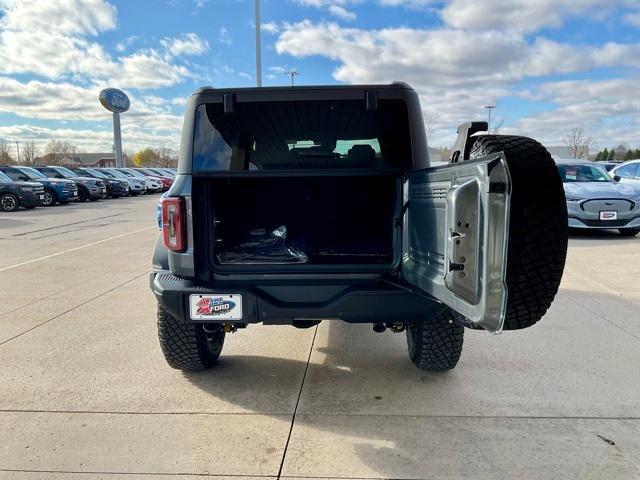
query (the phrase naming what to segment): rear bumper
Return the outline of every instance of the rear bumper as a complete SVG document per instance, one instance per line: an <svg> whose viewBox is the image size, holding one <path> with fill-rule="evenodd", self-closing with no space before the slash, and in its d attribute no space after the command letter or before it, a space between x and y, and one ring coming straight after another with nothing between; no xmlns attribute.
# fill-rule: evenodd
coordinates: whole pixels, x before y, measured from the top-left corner
<svg viewBox="0 0 640 480"><path fill-rule="evenodd" d="M188 297L193 294L238 294L242 296L243 319L238 321L218 320L219 323L239 323L292 324L296 321L338 319L353 323L368 323L405 322L428 318L444 308L437 300L381 282L368 282L356 285L342 284L322 284L302 285L298 282L290 285L286 284L229 286L221 287L203 284L175 276L171 272L164 270L155 270L150 275L150 286L160 305L175 317L189 319ZM206 322L217 322L214 318Z"/></svg>

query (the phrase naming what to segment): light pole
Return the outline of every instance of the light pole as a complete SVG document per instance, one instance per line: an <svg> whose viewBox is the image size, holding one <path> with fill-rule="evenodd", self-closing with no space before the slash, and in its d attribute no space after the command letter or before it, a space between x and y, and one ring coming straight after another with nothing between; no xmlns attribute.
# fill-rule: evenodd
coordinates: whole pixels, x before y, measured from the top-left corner
<svg viewBox="0 0 640 480"><path fill-rule="evenodd" d="M298 72L294 69L284 73L286 74L284 75L289 75L291 80L291 85L293 88L294 84L294 79L298 74Z"/></svg>
<svg viewBox="0 0 640 480"><path fill-rule="evenodd" d="M261 49L260 14L260 0L254 0L254 11L255 33L256 55L256 74L257 86L260 87L262 86L261 59Z"/></svg>
<svg viewBox="0 0 640 480"><path fill-rule="evenodd" d="M491 133L491 110L497 108L493 105L490 105L483 107L488 110L488 133Z"/></svg>

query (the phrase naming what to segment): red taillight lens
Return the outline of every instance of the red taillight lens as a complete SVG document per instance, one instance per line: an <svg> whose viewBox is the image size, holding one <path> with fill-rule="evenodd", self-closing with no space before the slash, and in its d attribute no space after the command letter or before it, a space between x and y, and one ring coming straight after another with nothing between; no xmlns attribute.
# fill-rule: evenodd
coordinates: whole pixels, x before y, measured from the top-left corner
<svg viewBox="0 0 640 480"><path fill-rule="evenodd" d="M176 252L183 252L186 248L186 230L184 208L184 200L179 197L167 197L161 200L162 210L162 223L163 243L169 249Z"/></svg>

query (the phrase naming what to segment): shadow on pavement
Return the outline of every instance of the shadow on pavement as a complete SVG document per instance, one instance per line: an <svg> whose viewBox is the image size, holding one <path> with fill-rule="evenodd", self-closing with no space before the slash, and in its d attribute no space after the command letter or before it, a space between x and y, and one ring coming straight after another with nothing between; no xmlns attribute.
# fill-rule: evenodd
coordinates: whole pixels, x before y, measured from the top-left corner
<svg viewBox="0 0 640 480"><path fill-rule="evenodd" d="M526 405L520 420L508 417L474 416L459 418L455 415L426 417L413 416L400 410L397 403L391 411L382 410L374 415L355 411L343 414L309 414L299 410L295 424L306 433L294 428L290 456L301 455L300 449L322 448L322 442L333 442L329 449L336 449L336 444L368 469L385 478L403 478L430 475L424 468L432 461L438 473L446 472L449 464L456 475L484 478L509 474L511 467L539 466L541 472L550 472L550 462L562 465L561 454L556 455L552 447L540 447L538 453L546 457L536 463L534 459L517 455L514 451L483 453L483 449L493 450L502 445L509 451L536 442L589 444L589 449L605 455L605 461L588 472L627 472L629 457L608 458L609 446L570 423L562 424L550 419L549 426L531 433L537 440L524 440L524 429L528 429ZM405 342L388 338L389 333L364 336L355 326L331 320L327 331L313 349L315 360L310 363L303 394L303 403L311 394L315 403L328 401L327 411L331 411L331 390L343 388L346 384L363 385L363 400L368 403L368 413L376 401L385 402L380 397L366 396L375 389L375 382L385 383L385 378L393 379L393 392L399 396L411 391L413 396L408 402L423 402L437 397L442 404L442 391L439 398L437 391L450 385L452 392L459 392L464 376L456 372L434 373L417 370L408 359ZM276 394L285 379L299 378L298 389L306 365L304 361L255 356L225 356L223 351L219 365L206 372L184 375L191 383L212 395L251 410L260 411L261 400ZM500 344L490 351L476 352L474 362L490 361L500 362ZM598 293L600 298L623 303L628 311L638 311L638 304L613 296ZM546 321L562 322L562 318L555 316L532 328L545 328ZM337 464L330 475L337 475L347 467ZM451 402L464 402L465 398L450 398ZM466 331L468 338L482 332ZM326 458L327 452L316 452L319 458ZM536 358L531 358L531 365L536 365ZM292 414L293 406L289 410L281 413ZM308 430L322 432L309 435ZM474 461L479 470L474 472Z"/></svg>

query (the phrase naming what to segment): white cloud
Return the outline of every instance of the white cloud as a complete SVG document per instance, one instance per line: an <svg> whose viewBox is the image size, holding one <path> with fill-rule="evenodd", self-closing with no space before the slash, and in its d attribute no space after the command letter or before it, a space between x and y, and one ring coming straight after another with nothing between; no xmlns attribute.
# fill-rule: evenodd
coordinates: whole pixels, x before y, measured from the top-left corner
<svg viewBox="0 0 640 480"><path fill-rule="evenodd" d="M4 15L0 21L0 28L5 29L23 31L45 31L51 33L61 33L67 35L90 35L94 36L101 32L115 28L116 24L116 7L103 0L0 0L0 10Z"/></svg>
<svg viewBox="0 0 640 480"><path fill-rule="evenodd" d="M524 79L585 71L595 67L640 67L640 44L621 44L613 43L592 47L579 47L552 41L541 37L530 41L520 33L509 32L440 29L428 30L401 28L370 30L342 27L334 23L315 23L305 21L294 24L285 24L276 43L276 52L301 58L319 55L338 62L333 74L335 79L347 83L385 83L397 80L407 81L418 91L424 109L438 113L437 135L446 127L450 133L448 137L440 137L437 143L450 143L455 135L454 128L460 123L469 119L486 117L482 106L498 101L502 97L516 94L517 85Z"/></svg>
<svg viewBox="0 0 640 480"><path fill-rule="evenodd" d="M338 18L348 21L352 21L356 19L356 14L339 5L330 5L328 8L329 13Z"/></svg>
<svg viewBox="0 0 640 480"><path fill-rule="evenodd" d="M160 44L165 47L168 54L174 57L189 55L200 55L204 53L209 49L209 45L207 41L201 38L196 33L186 33L178 37L172 38L165 38L160 41Z"/></svg>
<svg viewBox="0 0 640 480"><path fill-rule="evenodd" d="M128 37L122 41L117 43L115 47L115 49L119 52L123 52L127 50L138 38L138 36L134 35Z"/></svg>
<svg viewBox="0 0 640 480"><path fill-rule="evenodd" d="M522 92L522 97L526 99L545 100L553 103L556 107L549 111L529 116L516 122L512 129L545 139L550 143L561 143L563 137L572 127L581 127L598 139L600 146L611 146L621 142L634 146L640 145L640 94L637 88L640 78L619 78L595 81L591 80L579 80L548 82L544 83L532 91Z"/></svg>
<svg viewBox="0 0 640 480"><path fill-rule="evenodd" d="M282 66L274 65L275 66L270 66L269 65L268 70L275 73L282 74L288 73L290 69L286 67Z"/></svg>
<svg viewBox="0 0 640 480"><path fill-rule="evenodd" d="M348 21L352 21L356 19L356 14L345 7L349 4L353 4L360 3L361 0L294 0L295 2L304 6L325 9L333 16L342 20Z"/></svg>
<svg viewBox="0 0 640 480"><path fill-rule="evenodd" d="M276 22L268 22L266 23L262 23L261 25L261 29L267 32L272 33L277 33L281 30Z"/></svg>
<svg viewBox="0 0 640 480"><path fill-rule="evenodd" d="M218 35L218 41L223 44L227 45L231 45L232 41L230 33L227 28L223 27L222 26L219 30Z"/></svg>
<svg viewBox="0 0 640 480"><path fill-rule="evenodd" d="M638 12L630 12L625 15L624 18L625 23L640 28L640 11L636 11Z"/></svg>
<svg viewBox="0 0 640 480"><path fill-rule="evenodd" d="M194 33L163 38L155 48L142 49L114 58L93 38L116 27L116 9L105 0L0 0L0 112L8 112L25 118L51 121L51 128L31 126L27 124L0 128L0 135L21 140L34 139L45 143L50 138L69 140L88 150L110 149L111 141L110 113L99 106L97 96L102 88L113 85L126 89L155 89L174 85L194 77L197 66L188 66L183 57L203 54L210 48L207 42ZM183 109L186 102L184 98L165 99L147 92L138 95L130 90L131 108L121 119L126 149L161 143L177 145L183 118L175 112ZM114 46L116 51L125 53L138 38L131 35ZM88 122L99 130L89 126L80 130L54 127L69 122ZM36 75L34 79L25 81L7 76L15 73Z"/></svg>
<svg viewBox="0 0 640 480"><path fill-rule="evenodd" d="M87 128L80 130L38 127L25 124L17 126L0 127L0 136L23 141L33 139L42 143L54 138L69 140L89 150L105 149L110 150L112 132L111 127L111 114L100 106L97 96L103 85L97 85L82 87L68 83L60 83L36 81L21 82L15 79L0 76L0 112L9 112L23 117L61 122L68 121L87 121L96 126L97 130ZM122 116L123 137L127 146L151 145L162 142L177 145L183 117L173 112L176 107L185 105L186 99L177 97L169 101L150 95L139 97L131 95L131 109Z"/></svg>
<svg viewBox="0 0 640 480"><path fill-rule="evenodd" d="M188 33L172 38L165 38L160 41L161 49L150 49L138 51L116 59L112 58L101 45L86 38L116 27L115 8L103 0L81 0L26 1L0 0L0 8L4 15L0 20L0 74L33 73L50 79L77 78L87 81L99 81L110 80L124 88L158 88L176 84L191 76L190 71L180 63L180 57L203 54L209 47L207 42L194 33ZM136 37L128 37L117 50L124 50ZM69 19L73 19L72 26Z"/></svg>
<svg viewBox="0 0 640 480"><path fill-rule="evenodd" d="M563 20L568 17L587 14L600 15L609 10L611 11L617 6L630 4L629 0L483 0L449 0L441 12L442 19L451 27L458 28L482 30L505 30L529 33L534 32L544 27L558 28L563 25Z"/></svg>
<svg viewBox="0 0 640 480"><path fill-rule="evenodd" d="M78 147L79 151L92 152L112 152L113 138L113 133L107 121L102 130L62 128L50 128L24 124L0 127L0 137L7 139L18 139L21 143L33 140L42 151L49 140L54 139L68 141ZM179 128L169 134L165 133L160 134L142 130L132 123L126 117L122 117L122 128L123 150L127 152L134 152L149 146L167 145L176 147L179 143Z"/></svg>
<svg viewBox="0 0 640 480"><path fill-rule="evenodd" d="M3 15L0 19L0 73L34 73L50 78L57 78L64 74L82 74L88 71L100 76L113 67L111 59L99 44L86 38L116 27L116 8L102 0L55 0L47 1L25 0L0 0L0 11Z"/></svg>
<svg viewBox="0 0 640 480"><path fill-rule="evenodd" d="M436 0L379 0L380 4L386 6L403 6L411 8L420 8L432 5L438 1Z"/></svg>

